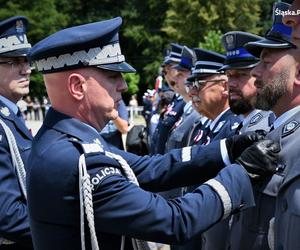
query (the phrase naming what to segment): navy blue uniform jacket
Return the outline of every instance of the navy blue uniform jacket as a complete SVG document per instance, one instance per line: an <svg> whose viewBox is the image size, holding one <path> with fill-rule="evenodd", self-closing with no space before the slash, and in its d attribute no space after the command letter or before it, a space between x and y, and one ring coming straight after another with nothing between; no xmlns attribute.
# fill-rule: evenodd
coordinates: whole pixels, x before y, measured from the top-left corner
<svg viewBox="0 0 300 250"><path fill-rule="evenodd" d="M0 205L0 238L2 237L11 241L18 243L18 249L23 249L23 247L32 247L32 243L30 233L28 214L26 201L20 188L16 172L12 163L10 151L7 139L2 126L0 124ZM4 103L0 101L0 117L11 130L15 137L21 157L25 165L25 169L27 167L26 163L31 149L32 136L28 129L25 125Z"/></svg>
<svg viewBox="0 0 300 250"><path fill-rule="evenodd" d="M172 104L168 106L165 116L161 119L159 121L156 128L153 136L152 141L153 154L161 154L165 153L165 148L167 140L169 136L169 133L172 128L181 116L183 114L183 110L186 103L184 101L181 96L176 96L175 94L174 98L176 99L172 102Z"/></svg>
<svg viewBox="0 0 300 250"><path fill-rule="evenodd" d="M191 151L179 149L164 155L147 156L141 157L113 148L109 148L96 130L80 121L50 109L42 127L35 137L29 162L30 166L27 178L28 186L28 197L30 220L35 249L42 250L69 250L80 249L80 219L78 184L78 160L82 152L78 144L71 142L74 138L81 142L92 143L100 141L104 149L122 156L132 168L138 179L140 187L128 181L116 161L101 154L86 155L87 168L93 184L93 198L95 223L100 249L106 250L120 249L119 241L116 237L122 235L152 241L177 244L184 242L221 219L223 212L223 204L218 194L209 185L203 185L191 193L183 197L172 200L166 200L159 195L148 191L160 191L179 186L200 183L214 176L224 167L220 154L219 143L213 143L205 147L198 146L192 147ZM239 208L241 202L245 203L245 207L252 205L253 199L251 185L247 174L241 166L232 165L223 169L216 178L227 190L231 199L233 209Z"/></svg>

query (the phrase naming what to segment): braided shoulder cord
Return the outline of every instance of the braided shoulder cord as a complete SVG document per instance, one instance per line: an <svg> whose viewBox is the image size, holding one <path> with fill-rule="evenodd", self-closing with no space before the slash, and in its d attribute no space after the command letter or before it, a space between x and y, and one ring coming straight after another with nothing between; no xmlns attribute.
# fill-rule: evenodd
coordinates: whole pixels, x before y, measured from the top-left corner
<svg viewBox="0 0 300 250"><path fill-rule="evenodd" d="M139 186L138 180L137 179L133 171L124 158L119 155L106 151L105 150L105 155L118 161L125 173L125 174L129 181L138 186ZM132 239L132 244L134 249L137 250L150 250L150 248L147 242L147 241L136 239ZM122 238L124 237L123 235Z"/></svg>
<svg viewBox="0 0 300 250"><path fill-rule="evenodd" d="M105 150L105 155L109 157L118 161L125 173L125 174L129 181L138 186L139 186L138 180L137 179L133 171L125 160L124 158L119 155L106 151Z"/></svg>
<svg viewBox="0 0 300 250"><path fill-rule="evenodd" d="M79 181L80 205L80 209L81 217L80 215L81 231L81 240L82 250L85 250L84 222L84 209L86 214L91 236L92 250L99 250L99 248L95 229L94 218L94 213L93 206L91 185L90 178L89 174L87 172L84 153L79 157L79 177L80 175ZM139 184L137 179L133 171L125 160L125 159L118 155L107 151L103 151L105 155L119 162L128 180L138 186ZM142 240L132 239L133 246L135 250L151 250L147 242ZM124 236L122 236L122 243L124 240ZM122 244L121 249L123 248L123 243Z"/></svg>
<svg viewBox="0 0 300 250"><path fill-rule="evenodd" d="M20 155L20 153L17 145L16 140L10 128L0 119L0 123L3 128L6 135L11 153L11 155L12 161L17 173L18 179L21 189L22 192L25 198L26 199L27 199L26 182L26 173L25 169L24 164Z"/></svg>
<svg viewBox="0 0 300 250"><path fill-rule="evenodd" d="M87 219L88 224L90 231L91 242L92 250L99 250L98 242L95 229L94 218L94 212L93 205L92 192L90 178L89 174L87 172L85 158L84 154L82 154L79 159L79 183L80 205L80 218L81 236L81 240L82 250L85 250L84 217L84 212L85 212Z"/></svg>

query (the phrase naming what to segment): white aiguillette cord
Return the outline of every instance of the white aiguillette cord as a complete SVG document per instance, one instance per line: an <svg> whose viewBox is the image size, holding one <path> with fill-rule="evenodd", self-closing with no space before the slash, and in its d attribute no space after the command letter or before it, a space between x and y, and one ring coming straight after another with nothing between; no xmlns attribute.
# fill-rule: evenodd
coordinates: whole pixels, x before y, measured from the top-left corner
<svg viewBox="0 0 300 250"><path fill-rule="evenodd" d="M0 119L0 123L3 128L6 135L11 153L11 155L12 161L17 173L18 179L21 189L22 192L25 197L26 201L27 200L26 181L26 173L25 169L24 164L20 155L20 153L17 145L16 140L10 128Z"/></svg>
<svg viewBox="0 0 300 250"><path fill-rule="evenodd" d="M99 250L98 240L97 239L94 221L94 215L92 195L92 191L91 186L90 177L87 171L86 165L85 158L84 154L82 154L79 159L79 182L80 204L80 216L81 236L81 240L82 250L85 250L85 245L84 222L84 212L85 210L90 231L91 239L92 250ZM110 152L104 151L105 155L119 162L128 180L138 186L139 184L135 175L133 171L124 159L120 156ZM150 248L147 243L147 242L142 240L132 239L134 248L140 250L150 250ZM124 236L122 236L122 242L121 249L125 248L124 247Z"/></svg>

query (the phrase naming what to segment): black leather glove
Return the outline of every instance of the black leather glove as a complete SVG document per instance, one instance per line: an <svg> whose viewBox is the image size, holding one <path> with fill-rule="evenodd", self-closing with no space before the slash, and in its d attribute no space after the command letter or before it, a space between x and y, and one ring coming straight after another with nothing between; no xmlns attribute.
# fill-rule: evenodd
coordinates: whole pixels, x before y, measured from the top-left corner
<svg viewBox="0 0 300 250"><path fill-rule="evenodd" d="M225 141L228 154L230 161L233 162L239 157L244 150L253 144L253 143L263 139L267 135L266 131L262 130L255 130L257 131L246 132L240 135L235 135L226 139L226 141Z"/></svg>
<svg viewBox="0 0 300 250"><path fill-rule="evenodd" d="M280 149L279 144L267 139L257 142L245 150L241 155L236 161L238 163L244 167L251 177L265 176L273 174L277 171L277 167Z"/></svg>

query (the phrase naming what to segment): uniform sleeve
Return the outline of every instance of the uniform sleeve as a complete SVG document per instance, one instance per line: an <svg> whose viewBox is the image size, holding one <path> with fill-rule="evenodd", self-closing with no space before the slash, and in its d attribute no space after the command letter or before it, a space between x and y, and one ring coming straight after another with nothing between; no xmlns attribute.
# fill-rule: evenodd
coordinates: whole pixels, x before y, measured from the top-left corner
<svg viewBox="0 0 300 250"><path fill-rule="evenodd" d="M1 136L0 147L0 204L1 202L0 211L0 236L12 241L22 244L26 245L31 246L31 240L27 207L26 201L22 195L14 168L12 164L8 143L5 135L2 129L0 131Z"/></svg>
<svg viewBox="0 0 300 250"><path fill-rule="evenodd" d="M197 145L180 149L175 149L166 154L162 155L147 156L141 157L119 150L115 152L124 158L132 169L137 177L140 184L144 189L154 191L156 192L170 189L176 187L192 185L202 183L209 179L214 177L224 166L220 149L220 142L216 141L206 146Z"/></svg>
<svg viewBox="0 0 300 250"><path fill-rule="evenodd" d="M136 185L129 182L120 174L113 169L97 168L97 171L89 171L93 181L91 182L96 183L92 178L98 178L103 177L94 187L93 199L96 231L124 235L135 238L158 242L173 244L178 244L183 243L190 239L194 236L206 230L220 220L242 206L247 207L253 206L253 195L250 181L244 169L238 165L232 165L225 168L219 173L217 177L200 186L192 193L187 194L183 197L169 200L165 199L159 195L144 190ZM105 177L101 174L106 173Z"/></svg>

